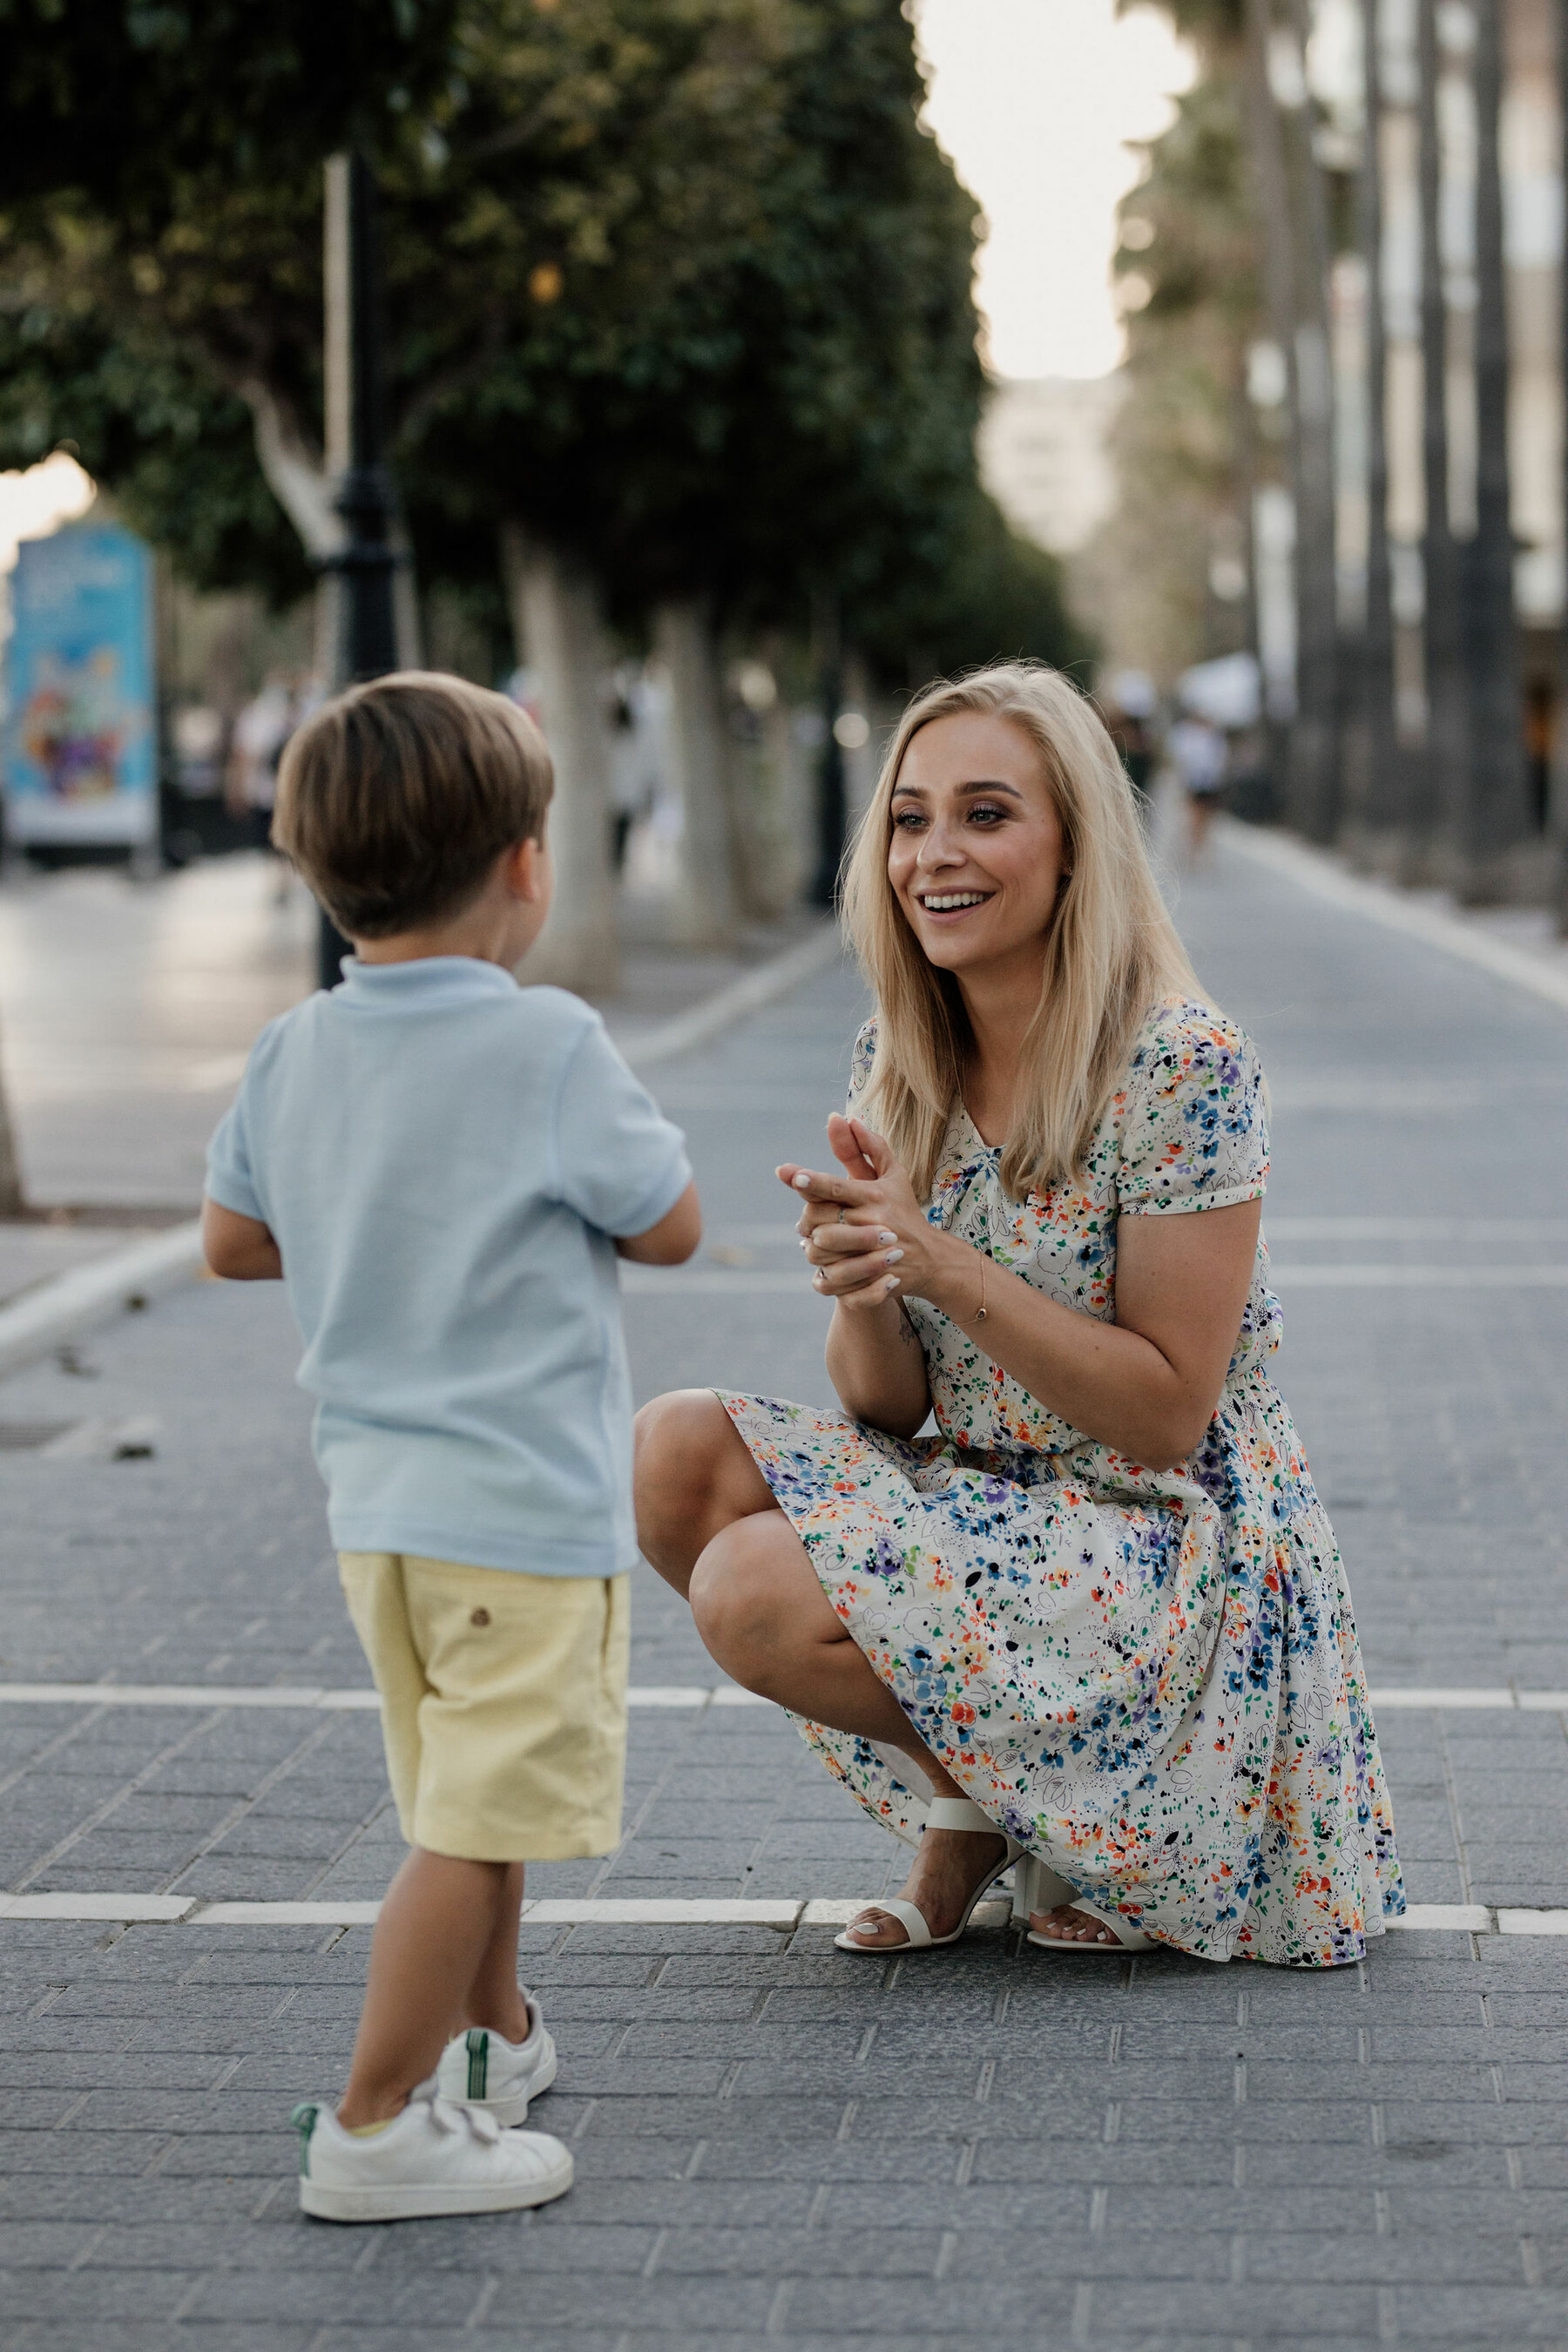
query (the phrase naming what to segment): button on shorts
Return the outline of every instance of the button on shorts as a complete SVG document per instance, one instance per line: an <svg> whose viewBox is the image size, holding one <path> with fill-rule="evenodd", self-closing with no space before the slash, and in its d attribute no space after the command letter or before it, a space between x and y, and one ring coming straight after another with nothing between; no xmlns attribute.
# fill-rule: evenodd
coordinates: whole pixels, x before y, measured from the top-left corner
<svg viewBox="0 0 1568 2352"><path fill-rule="evenodd" d="M605 1854L619 1842L626 1748L626 1697L629 1649L629 1577L598 1579L537 1575L389 1553L342 1553L338 1564L349 1611L380 1693L387 1768L404 1837L412 1845L455 1857L501 1862L557 1860Z"/></svg>

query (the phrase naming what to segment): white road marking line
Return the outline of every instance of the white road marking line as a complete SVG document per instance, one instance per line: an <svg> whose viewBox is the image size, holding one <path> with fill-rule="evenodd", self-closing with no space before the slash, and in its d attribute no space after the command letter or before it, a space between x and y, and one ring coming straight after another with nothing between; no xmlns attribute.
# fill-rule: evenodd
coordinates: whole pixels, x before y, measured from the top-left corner
<svg viewBox="0 0 1568 2352"><path fill-rule="evenodd" d="M1476 1289L1568 1287L1568 1264L1483 1265L1380 1263L1367 1264L1269 1265L1267 1278L1269 1287L1379 1288L1384 1287Z"/></svg>
<svg viewBox="0 0 1568 2352"><path fill-rule="evenodd" d="M380 1906L376 1900L203 1901L199 1897L113 1893L60 1893L0 1896L0 1920L231 1927L310 1926L363 1927L374 1924ZM524 1905L524 1923L556 1926L718 1926L754 1924L787 1930L806 1927L841 1927L878 1898L863 1897L752 1899L542 1898ZM1568 1910L1558 1907L1494 1906L1480 1905L1414 1905L1402 1916L1384 1922L1387 1931L1552 1937L1568 1936ZM983 1926L1002 1926L1010 1913L1005 1899L981 1904L974 1915Z"/></svg>
<svg viewBox="0 0 1568 2352"><path fill-rule="evenodd" d="M254 1708L317 1711L378 1711L381 1700L374 1689L278 1685L143 1685L110 1684L0 1683L0 1704L110 1706L175 1708ZM633 1686L626 1694L629 1706L648 1709L762 1706L771 1703L736 1685Z"/></svg>
<svg viewBox="0 0 1568 2352"><path fill-rule="evenodd" d="M1568 1263L1482 1265L1373 1263L1271 1264L1267 1276L1270 1287L1483 1289L1568 1287ZM620 1276L622 1292L629 1297L783 1296L791 1294L821 1303L804 1265L787 1270L710 1267L667 1268L623 1265Z"/></svg>
<svg viewBox="0 0 1568 2352"><path fill-rule="evenodd" d="M304 1686L147 1685L108 1684L0 1683L0 1705L68 1705L198 1708L290 1708L308 1711L377 1711L380 1698L373 1689ZM1368 1696L1378 1710L1512 1711L1568 1712L1568 1690L1514 1690L1506 1686L1482 1687L1373 1685ZM626 1694L630 1708L666 1710L767 1706L771 1702L735 1685L633 1685Z"/></svg>

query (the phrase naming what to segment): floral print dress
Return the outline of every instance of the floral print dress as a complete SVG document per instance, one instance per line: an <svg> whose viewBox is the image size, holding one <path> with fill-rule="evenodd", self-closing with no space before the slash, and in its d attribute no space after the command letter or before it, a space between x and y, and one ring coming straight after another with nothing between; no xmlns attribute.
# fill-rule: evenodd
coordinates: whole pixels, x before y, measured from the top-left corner
<svg viewBox="0 0 1568 2352"><path fill-rule="evenodd" d="M994 1822L1090 1899L1188 1954L1314 1967L1353 1962L1405 1905L1392 1822L1343 1569L1289 1415L1269 1376L1281 1323L1261 1238L1241 1330L1218 1405L1201 1444L1175 1468L1150 1471L1055 1416L925 1300L906 1302L925 1354L937 1433L902 1441L825 1409L719 1392L847 1630L942 1764ZM1081 1181L1017 1202L1002 1189L999 1159L960 1109L949 1128L926 1214L1050 1297L1101 1320L1113 1319L1118 1218L1196 1213L1261 1197L1268 1169L1268 1098L1257 1051L1240 1030L1203 1005L1173 998L1155 1009L1100 1123ZM905 1840L917 1838L926 1799L900 1752L804 1721L802 1733L868 1811ZM856 1041L849 1107L862 1097L875 1051L875 1022Z"/></svg>

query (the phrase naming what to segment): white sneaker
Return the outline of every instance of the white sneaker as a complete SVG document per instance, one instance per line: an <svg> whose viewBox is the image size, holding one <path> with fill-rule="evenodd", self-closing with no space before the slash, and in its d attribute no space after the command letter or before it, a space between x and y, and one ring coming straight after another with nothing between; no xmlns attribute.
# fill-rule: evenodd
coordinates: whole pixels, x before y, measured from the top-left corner
<svg viewBox="0 0 1568 2352"><path fill-rule="evenodd" d="M489 2113L504 2127L523 2123L531 2102L554 2084L557 2068L556 2049L536 2001L529 2000L530 2032L522 2044L513 2044L490 2030L473 2028L447 2043L433 2079L433 2089L441 2098Z"/></svg>
<svg viewBox="0 0 1568 2352"><path fill-rule="evenodd" d="M574 2162L570 2150L550 2135L504 2128L484 2111L436 2097L417 2096L382 2131L363 2137L344 2130L328 2106L306 2102L292 2112L300 2140L300 2205L308 2215L345 2222L382 2221L404 2218L511 2210L542 2204L563 2194L574 2183Z"/></svg>

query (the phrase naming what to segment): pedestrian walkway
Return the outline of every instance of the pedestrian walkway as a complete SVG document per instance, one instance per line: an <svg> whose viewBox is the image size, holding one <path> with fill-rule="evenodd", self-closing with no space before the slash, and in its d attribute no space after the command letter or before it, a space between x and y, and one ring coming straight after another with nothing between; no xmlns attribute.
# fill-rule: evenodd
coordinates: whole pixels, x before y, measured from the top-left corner
<svg viewBox="0 0 1568 2352"><path fill-rule="evenodd" d="M899 1853L820 1771L775 1711L723 1693L679 1606L650 1576L637 1590L627 1838L613 1858L531 1871L527 1958L563 2048L562 2079L536 2116L574 2146L578 2187L540 2213L345 2231L301 2222L292 2201L289 2103L341 2084L363 1979L369 1913L397 1856L364 1670L336 1594L283 1299L272 1289L196 1285L0 1386L0 1422L22 1432L154 1417L151 1456L94 1461L18 1444L6 1458L0 1674L0 2352L342 2352L521 2343L536 2352L626 2352L646 2344L966 2352L978 2341L1144 2352L1568 2342L1568 1622L1560 1466L1568 1386L1568 1064L1563 1011L1223 849L1178 910L1200 972L1260 1042L1274 1087L1276 1168L1266 1212L1288 1331L1279 1370L1350 1562L1416 1923L1331 1976L1160 1958L1067 1961L1017 1945L998 1916L955 1952L866 1962L833 1949L830 1920L900 1877ZM825 1400L821 1304L805 1289L774 1160L820 1153L863 1000L846 968L655 1075L665 1106L689 1131L708 1211L708 1246L692 1269L628 1271L626 1317L639 1393L701 1381Z"/></svg>
<svg viewBox="0 0 1568 2352"><path fill-rule="evenodd" d="M179 873L141 877L121 867L74 868L47 876L13 868L0 886L0 1056L29 1200L70 1207L69 1221L0 1224L0 1301L121 1245L140 1222L150 1230L196 1211L206 1139L237 1083L256 1032L316 985L317 918L314 901L268 856L246 854L205 861ZM667 1024L733 986L813 927L814 918L744 929L733 952L675 950L658 944L658 905L646 898L630 906L621 992L603 1008L615 1034L633 1050Z"/></svg>

